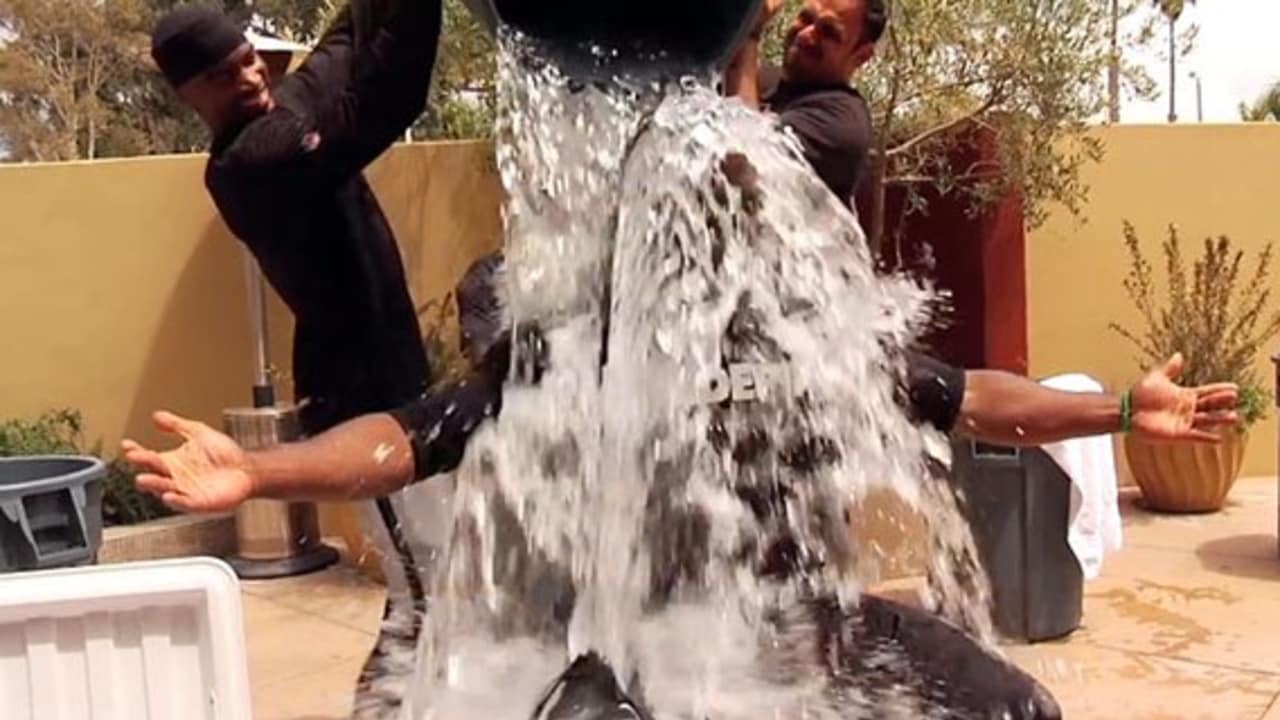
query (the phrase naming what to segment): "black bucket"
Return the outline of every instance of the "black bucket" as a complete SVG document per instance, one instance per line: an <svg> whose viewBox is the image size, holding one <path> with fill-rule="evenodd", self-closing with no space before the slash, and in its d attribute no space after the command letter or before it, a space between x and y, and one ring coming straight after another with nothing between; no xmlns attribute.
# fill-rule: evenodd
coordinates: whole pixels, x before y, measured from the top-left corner
<svg viewBox="0 0 1280 720"><path fill-rule="evenodd" d="M665 67L681 67L693 71L727 64L758 18L762 0L699 0L695 1L651 0L644 2L603 2L599 0L466 0L473 13L493 33L501 24L524 34L565 67L575 69L584 65L598 65L601 58L594 49L616 52L623 60L660 63Z"/></svg>

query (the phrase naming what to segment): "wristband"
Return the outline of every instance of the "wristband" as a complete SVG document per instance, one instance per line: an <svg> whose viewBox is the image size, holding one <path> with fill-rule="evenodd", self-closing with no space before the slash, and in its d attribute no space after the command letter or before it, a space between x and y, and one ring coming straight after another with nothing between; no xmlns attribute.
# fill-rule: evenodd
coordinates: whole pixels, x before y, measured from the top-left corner
<svg viewBox="0 0 1280 720"><path fill-rule="evenodd" d="M1132 416L1133 412L1132 403L1132 391L1126 391L1121 397L1121 425L1120 432L1125 435L1132 430Z"/></svg>

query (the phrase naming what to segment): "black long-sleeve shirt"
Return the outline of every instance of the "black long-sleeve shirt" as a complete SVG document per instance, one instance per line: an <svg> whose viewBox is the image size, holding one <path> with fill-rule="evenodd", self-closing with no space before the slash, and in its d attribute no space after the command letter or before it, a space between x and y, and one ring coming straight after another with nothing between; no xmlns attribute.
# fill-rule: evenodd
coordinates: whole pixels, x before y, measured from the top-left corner
<svg viewBox="0 0 1280 720"><path fill-rule="evenodd" d="M392 230L362 173L366 165L387 149L424 110L441 24L440 0L351 0L302 66L274 86L275 109L215 139L206 171L206 184L227 225L251 250L267 278L296 316L293 376L305 431L315 434L351 417L396 407L420 395L427 385L428 366L415 312Z"/></svg>

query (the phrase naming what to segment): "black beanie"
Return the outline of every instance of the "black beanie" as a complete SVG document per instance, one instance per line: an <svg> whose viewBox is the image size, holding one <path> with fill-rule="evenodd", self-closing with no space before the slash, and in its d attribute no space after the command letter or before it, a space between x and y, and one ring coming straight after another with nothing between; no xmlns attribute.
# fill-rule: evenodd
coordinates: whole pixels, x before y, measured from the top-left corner
<svg viewBox="0 0 1280 720"><path fill-rule="evenodd" d="M205 5L189 4L174 9L158 21L152 33L152 57L170 84L176 88L220 63L247 41L241 31L232 20L219 11Z"/></svg>

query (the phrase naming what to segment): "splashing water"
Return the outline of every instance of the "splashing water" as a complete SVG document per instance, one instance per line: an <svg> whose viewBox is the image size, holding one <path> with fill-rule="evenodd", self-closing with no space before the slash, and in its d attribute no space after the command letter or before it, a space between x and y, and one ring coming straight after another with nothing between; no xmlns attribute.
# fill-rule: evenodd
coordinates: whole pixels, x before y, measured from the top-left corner
<svg viewBox="0 0 1280 720"><path fill-rule="evenodd" d="M548 369L537 386L510 383L500 419L476 433L457 475L447 553L433 581L433 598L406 718L527 720L541 695L571 659L590 650L607 659L623 686L658 718L856 718L873 705L853 677L834 680L822 657L810 601L828 597L855 603L869 565L849 540L844 510L876 489L889 489L926 518L933 532L932 577L938 606L989 639L985 592L966 527L945 484L930 480L929 458L944 459L945 440L908 422L894 392L898 353L926 321L929 292L903 279L878 277L856 219L813 175L795 143L766 118L718 95L696 78L673 84L617 81L603 88L572 83L553 68L522 61L508 39L502 69L498 161L506 192L506 268L501 287L510 320L538 325L549 347ZM898 700L902 717L929 717L927 703L904 692ZM883 717L884 692L873 701Z"/></svg>

